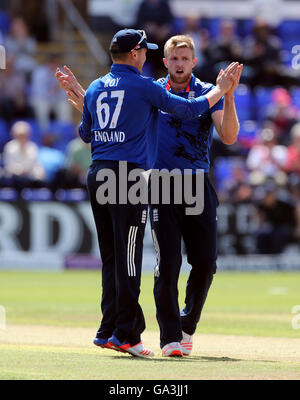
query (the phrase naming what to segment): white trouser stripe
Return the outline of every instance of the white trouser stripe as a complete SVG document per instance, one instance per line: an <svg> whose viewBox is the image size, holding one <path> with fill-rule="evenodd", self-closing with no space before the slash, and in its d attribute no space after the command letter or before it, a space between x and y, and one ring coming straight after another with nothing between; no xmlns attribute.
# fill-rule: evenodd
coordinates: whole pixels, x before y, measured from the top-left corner
<svg viewBox="0 0 300 400"><path fill-rule="evenodd" d="M136 239L137 231L138 227L132 226L131 226L129 231L128 238L127 255L127 259L128 275L131 276L136 276L135 261L134 262L135 255Z"/></svg>
<svg viewBox="0 0 300 400"><path fill-rule="evenodd" d="M130 263L130 256L131 236L133 231L133 227L131 226L129 231L128 238L127 255L127 261L128 275L131 276Z"/></svg>
<svg viewBox="0 0 300 400"><path fill-rule="evenodd" d="M137 231L138 227L134 227L133 238L132 245L132 253L131 262L132 272L132 276L136 276L135 259L135 253L136 241Z"/></svg>
<svg viewBox="0 0 300 400"><path fill-rule="evenodd" d="M154 229L152 229L152 235L154 247L156 252L157 264L155 270L157 275L158 273L159 275L160 258L160 249L156 234Z"/></svg>

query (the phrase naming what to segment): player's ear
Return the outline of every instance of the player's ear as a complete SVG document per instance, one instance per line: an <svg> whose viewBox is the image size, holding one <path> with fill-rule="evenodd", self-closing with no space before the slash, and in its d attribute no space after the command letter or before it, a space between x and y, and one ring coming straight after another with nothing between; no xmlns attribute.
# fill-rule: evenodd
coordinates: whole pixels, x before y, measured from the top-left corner
<svg viewBox="0 0 300 400"><path fill-rule="evenodd" d="M195 57L193 61L193 66L191 67L194 67L197 63L197 58Z"/></svg>
<svg viewBox="0 0 300 400"><path fill-rule="evenodd" d="M165 58L163 58L163 62L166 68L168 68L167 61L167 59Z"/></svg>
<svg viewBox="0 0 300 400"><path fill-rule="evenodd" d="M137 52L134 50L133 50L128 54L130 55L130 59L134 61L135 61L137 56Z"/></svg>

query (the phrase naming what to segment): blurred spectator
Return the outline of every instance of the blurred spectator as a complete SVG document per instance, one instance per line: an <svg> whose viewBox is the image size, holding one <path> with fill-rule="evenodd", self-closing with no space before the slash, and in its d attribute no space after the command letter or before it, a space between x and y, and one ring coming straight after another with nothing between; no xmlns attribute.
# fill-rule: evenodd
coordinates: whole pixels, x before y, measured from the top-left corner
<svg viewBox="0 0 300 400"><path fill-rule="evenodd" d="M287 151L285 167L285 171L289 173L295 174L299 176L300 178L300 122L293 126L293 127L291 131L291 143L289 147L288 145Z"/></svg>
<svg viewBox="0 0 300 400"><path fill-rule="evenodd" d="M257 205L259 225L256 237L257 241L257 248L261 254L278 254L282 252L286 246L294 240L294 233L297 222L296 219L296 210L293 202L291 196L286 196L285 192L283 197L280 194L278 189L274 183L270 182L265 187L261 195L261 199Z"/></svg>
<svg viewBox="0 0 300 400"><path fill-rule="evenodd" d="M50 121L51 113L54 113L56 119L61 122L71 122L71 111L69 103L66 101L66 97L63 91L61 90L55 77L55 71L60 62L59 57L55 54L50 54L46 63L38 66L35 70L32 76L32 81L30 91L30 102L34 109L38 121L42 129L46 130Z"/></svg>
<svg viewBox="0 0 300 400"><path fill-rule="evenodd" d="M246 166L244 160L237 160L233 165L232 172L232 176L230 180L228 180L227 185L226 191L227 197L227 201L230 201L231 203L252 202L252 188L248 181L248 171L246 170Z"/></svg>
<svg viewBox="0 0 300 400"><path fill-rule="evenodd" d="M290 187L290 189L296 209L296 220L295 235L295 239L297 243L300 243L300 176L299 176L292 180Z"/></svg>
<svg viewBox="0 0 300 400"><path fill-rule="evenodd" d="M143 0L137 12L136 25L137 29L141 29L145 30L149 41L155 43L159 46L158 50L152 53L148 61L150 62L153 68L153 73L157 78L163 70L164 72L163 57L163 50L165 42L172 35L172 29L173 17L168 0Z"/></svg>
<svg viewBox="0 0 300 400"><path fill-rule="evenodd" d="M39 154L38 158L39 162L45 170L45 177L44 179L48 186L50 186L53 190L57 189L56 179L56 175L58 171L62 168L65 160L65 154L60 150L54 148L53 146L55 142L56 138L51 134L46 133L43 137L42 145L39 150Z"/></svg>
<svg viewBox="0 0 300 400"><path fill-rule="evenodd" d="M245 39L244 46L244 58L246 65L243 73L247 81L246 81L252 88L258 85L267 86L274 86L278 85L286 87L299 84L299 76L296 71L286 68L283 64L281 58L281 42L277 37L273 35L269 26L265 21L257 20L254 25L253 30L253 34L249 37Z"/></svg>
<svg viewBox="0 0 300 400"><path fill-rule="evenodd" d="M250 172L250 183L255 184L263 183L266 178L272 178L278 182L282 183L286 180L286 176L283 171L286 160L287 150L285 146L279 145L277 144L277 140L273 129L269 128L264 128L260 134L260 142L252 147L249 152L246 160L247 166Z"/></svg>
<svg viewBox="0 0 300 400"><path fill-rule="evenodd" d="M204 81L210 82L214 79L214 75L212 73L212 65L213 61L211 56L210 41L210 36L209 31L201 26L201 20L198 16L190 15L185 18L185 24L183 32L185 34L191 36L195 44L195 56L197 59L197 63L194 69L195 75L200 77Z"/></svg>
<svg viewBox="0 0 300 400"><path fill-rule="evenodd" d="M17 72L23 73L27 81L29 81L32 73L36 65L35 57L36 49L36 42L34 38L29 35L28 27L22 17L17 17L12 20L10 32L5 41L5 45L7 52L7 56L12 56L15 60L15 67Z"/></svg>
<svg viewBox="0 0 300 400"><path fill-rule="evenodd" d="M215 80L221 68L225 69L232 61L237 61L242 62L243 60L242 44L235 32L236 30L236 25L234 21L230 20L224 20L221 24L220 33L216 39L212 42L210 52L211 57L214 68L214 80Z"/></svg>
<svg viewBox="0 0 300 400"><path fill-rule="evenodd" d="M25 95L26 91L26 84L24 76L15 70L15 65L13 57L8 57L6 61L6 69L0 71L0 117L4 119L9 123L15 119L21 119L32 118L34 115L32 108L27 104Z"/></svg>
<svg viewBox="0 0 300 400"><path fill-rule="evenodd" d="M299 114L299 110L294 106L293 106L291 97L288 91L284 88L276 88L272 93L272 102L267 108L266 115L266 119L272 121L276 130L276 135L280 144L288 145L290 139L289 135L291 128L297 121Z"/></svg>
<svg viewBox="0 0 300 400"><path fill-rule="evenodd" d="M50 37L50 27L48 17L49 12L49 8L54 7L53 1L43 0L26 0L26 7L24 7L24 3L20 2L19 6L15 7L15 12L21 14L27 24L30 28L30 32L38 42L45 42L49 41ZM81 0L81 3L84 3L84 0Z"/></svg>
<svg viewBox="0 0 300 400"><path fill-rule="evenodd" d="M210 39L209 35L209 31L201 26L201 20L198 16L192 15L188 15L190 16L185 17L185 23L184 27L183 34L191 36L195 44L195 56L197 59L197 65L200 66L204 65L206 62L206 51L209 45L209 41Z"/></svg>
<svg viewBox="0 0 300 400"><path fill-rule="evenodd" d="M91 163L91 155L90 144L85 143L78 137L70 142L67 148L66 153L66 160L64 168L59 172L58 177L58 185L63 188L86 188L86 176L88 168Z"/></svg>
<svg viewBox="0 0 300 400"><path fill-rule="evenodd" d="M284 9L285 5L283 0L252 0L253 6L253 15L259 15L263 19L274 29L278 27L282 20L284 13Z"/></svg>
<svg viewBox="0 0 300 400"><path fill-rule="evenodd" d="M41 184L45 176L45 172L42 166L38 162L38 148L35 143L31 142L29 138L30 137L31 129L30 125L26 122L22 121L18 121L11 127L11 132L13 139L6 144L3 151L3 162L6 175L12 185L19 189L26 187L39 187Z"/></svg>
<svg viewBox="0 0 300 400"><path fill-rule="evenodd" d="M133 26L136 22L136 15L140 4L142 0L110 0L111 7L114 11L112 17L113 21L116 25L114 30L117 31L122 29L125 27L129 27Z"/></svg>

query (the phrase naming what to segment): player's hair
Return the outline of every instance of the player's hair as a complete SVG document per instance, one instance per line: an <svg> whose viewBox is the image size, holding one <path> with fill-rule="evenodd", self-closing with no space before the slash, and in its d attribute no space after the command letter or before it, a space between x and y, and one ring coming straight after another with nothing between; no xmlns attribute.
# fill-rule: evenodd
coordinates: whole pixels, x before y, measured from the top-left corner
<svg viewBox="0 0 300 400"><path fill-rule="evenodd" d="M187 48L191 49L193 58L195 57L195 47L194 42L191 36L187 35L175 35L177 36L173 36L165 43L164 50L164 57L167 57L172 50L179 48Z"/></svg>
<svg viewBox="0 0 300 400"><path fill-rule="evenodd" d="M129 53L121 53L117 44L116 43L112 43L110 47L110 54L113 62L120 61L126 61L127 58Z"/></svg>

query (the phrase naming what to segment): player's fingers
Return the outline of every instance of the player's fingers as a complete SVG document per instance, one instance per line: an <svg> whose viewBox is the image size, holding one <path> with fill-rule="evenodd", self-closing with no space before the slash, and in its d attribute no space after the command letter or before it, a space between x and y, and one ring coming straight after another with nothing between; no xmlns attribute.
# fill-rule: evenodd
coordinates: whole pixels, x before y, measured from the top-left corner
<svg viewBox="0 0 300 400"><path fill-rule="evenodd" d="M56 78L56 79L60 80L64 78L64 75L60 72L56 72L55 76Z"/></svg>
<svg viewBox="0 0 300 400"><path fill-rule="evenodd" d="M235 62L231 62L226 68L225 70L227 70L235 64Z"/></svg>
<svg viewBox="0 0 300 400"><path fill-rule="evenodd" d="M232 82L235 83L236 79L236 78L235 74L231 73L229 76Z"/></svg>
<svg viewBox="0 0 300 400"><path fill-rule="evenodd" d="M79 103L72 101L74 100L68 99L68 102L80 112L82 112L82 108L80 104Z"/></svg>
<svg viewBox="0 0 300 400"><path fill-rule="evenodd" d="M68 97L73 100L75 101L78 100L78 96L72 91L68 91L66 92Z"/></svg>
<svg viewBox="0 0 300 400"><path fill-rule="evenodd" d="M235 65L237 63L233 62L231 63L226 67L225 72L227 72L231 70Z"/></svg>
<svg viewBox="0 0 300 400"><path fill-rule="evenodd" d="M69 98L68 97L68 102L73 106L76 108L78 107L77 103L71 99Z"/></svg>
<svg viewBox="0 0 300 400"><path fill-rule="evenodd" d="M70 87L69 82L64 79L63 79L59 81L61 87L65 90L70 90Z"/></svg>
<svg viewBox="0 0 300 400"><path fill-rule="evenodd" d="M236 86L240 83L239 82L241 76L242 70L242 66L239 66L235 72L234 75L235 82Z"/></svg>
<svg viewBox="0 0 300 400"><path fill-rule="evenodd" d="M235 63L231 63L227 69L226 69L228 73L233 73L231 72L235 71L238 66L239 63L237 62L233 62Z"/></svg>
<svg viewBox="0 0 300 400"><path fill-rule="evenodd" d="M55 76L56 74L56 77L67 77L67 75L62 72L58 67L56 70Z"/></svg>
<svg viewBox="0 0 300 400"><path fill-rule="evenodd" d="M68 75L73 78L75 79L75 77L72 71L65 65L64 68Z"/></svg>
<svg viewBox="0 0 300 400"><path fill-rule="evenodd" d="M221 78L224 72L222 68L219 72L219 73L217 77L217 79Z"/></svg>
<svg viewBox="0 0 300 400"><path fill-rule="evenodd" d="M243 65L242 63L239 67L239 70L238 79L240 79L243 69Z"/></svg>

